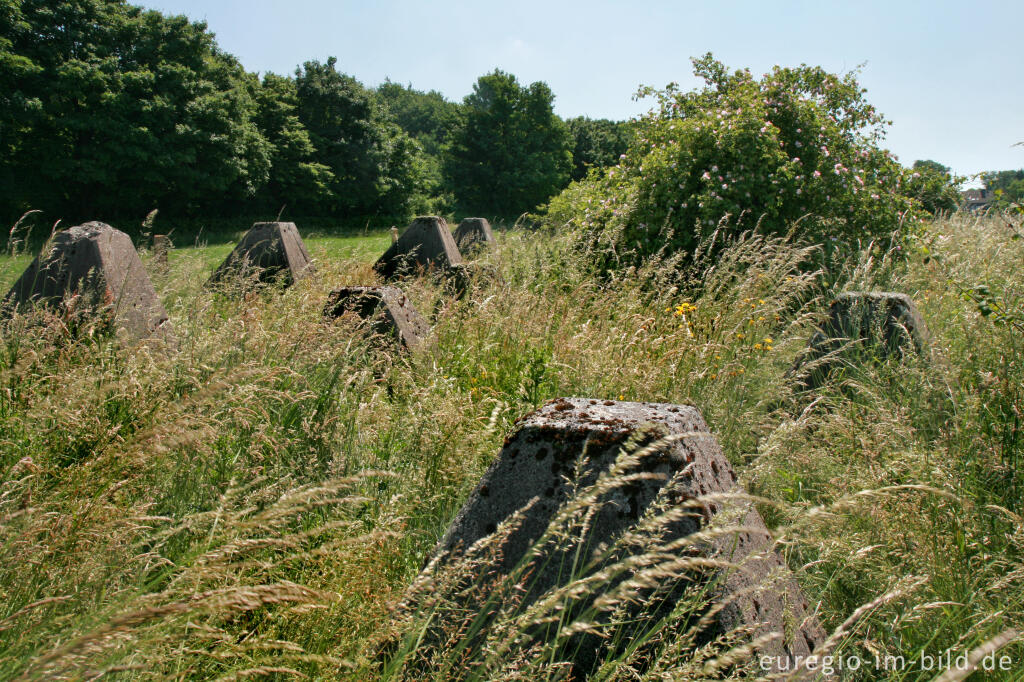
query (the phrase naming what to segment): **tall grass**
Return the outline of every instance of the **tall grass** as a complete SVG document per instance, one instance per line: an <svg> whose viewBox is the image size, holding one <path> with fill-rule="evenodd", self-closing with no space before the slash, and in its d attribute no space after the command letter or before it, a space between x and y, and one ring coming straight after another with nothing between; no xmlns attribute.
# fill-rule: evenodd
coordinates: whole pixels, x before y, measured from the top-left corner
<svg viewBox="0 0 1024 682"><path fill-rule="evenodd" d="M462 300L447 299L440 284L426 279L408 282L409 297L435 323L436 344L412 357L366 338L347 321L324 323L319 316L329 288L374 281L368 262L322 258L316 275L286 290L225 296L200 289L211 266L200 252L179 252L153 277L179 336L178 350L136 345L35 313L3 322L0 359L0 679L313 677L556 678L567 673L549 646L480 647L460 656L414 656L426 611L396 611L440 536L521 415L549 398L564 395L695 404L765 515L807 597L835 638L835 652L869 659L974 650L1009 630L1024 630L1024 527L1020 499L1022 332L1013 322L1024 287L1020 225L962 215L935 222L912 254L867 250L841 273L806 273L807 252L783 241L751 236L731 247L698 284L679 281L657 266L596 283L560 240L537 233L508 233L488 259L504 280L481 282ZM932 359L853 367L812 395L795 393L787 372L840 287L904 291L917 302L931 332ZM604 679L689 679L727 674L743 643L725 640L694 652L684 610L650 634L641 659L625 655L600 670ZM513 609L487 626L498 643L532 625ZM904 671L861 668L850 679L930 679L936 675L908 666ZM1004 636L1014 669L985 679L1015 679L1024 668L1024 646ZM427 587L443 613L446 574ZM456 618L439 623L451 642L464 642ZM389 652L383 641L413 643L408 660Z"/></svg>

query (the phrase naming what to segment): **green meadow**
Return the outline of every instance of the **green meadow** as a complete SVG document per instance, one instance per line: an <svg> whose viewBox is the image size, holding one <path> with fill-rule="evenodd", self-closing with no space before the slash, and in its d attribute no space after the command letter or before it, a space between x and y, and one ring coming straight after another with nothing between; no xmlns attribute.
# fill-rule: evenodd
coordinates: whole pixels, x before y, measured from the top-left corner
<svg viewBox="0 0 1024 682"><path fill-rule="evenodd" d="M83 323L70 327L51 313L18 314L4 322L0 341L0 677L7 679L247 679L558 679L566 673L552 652L569 621L538 646L515 636L546 615L500 608L491 620L468 629L458 609L453 576L433 575L433 605L410 611L397 608L436 543L521 416L558 395L691 404L699 409L777 538L777 544L828 632L833 657L866 662L844 679L933 679L919 662L948 649L956 655L1008 640L1024 625L1019 416L1024 341L1017 317L1022 289L1020 222L960 214L930 222L912 254L866 249L845 264L842 290L901 290L915 300L930 330L932 356L849 366L811 394L796 390L788 371L839 289L805 265L810 251L781 239L747 235L727 248L703 281L688 286L654 266L595 281L571 241L539 230L499 230L499 247L480 257L502 274L502 281L480 281L459 301L428 275L400 284L434 328L435 340L413 355L365 335L353 320L323 322L320 311L331 287L376 282L371 263L391 242L388 231L307 238L317 273L284 290L211 291L201 286L232 244L176 245L165 269L142 255L176 330L178 348L134 342ZM725 679L757 663L738 641L696 642L684 624L708 604L690 600L652 628L643 645L607 659L596 679ZM998 651L1014 664L978 679L1018 679L1024 649L1011 643ZM21 255L2 261L5 287L28 261ZM908 663L898 670L874 667L888 656ZM442 647L422 639L440 626Z"/></svg>

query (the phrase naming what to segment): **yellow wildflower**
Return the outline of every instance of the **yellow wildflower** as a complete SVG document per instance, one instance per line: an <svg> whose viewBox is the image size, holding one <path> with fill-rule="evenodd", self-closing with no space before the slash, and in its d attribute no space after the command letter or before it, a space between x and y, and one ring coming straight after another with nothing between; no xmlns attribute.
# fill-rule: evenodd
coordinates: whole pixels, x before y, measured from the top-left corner
<svg viewBox="0 0 1024 682"><path fill-rule="evenodd" d="M680 305L676 306L675 311L676 316L684 315L696 311L696 306L684 300Z"/></svg>

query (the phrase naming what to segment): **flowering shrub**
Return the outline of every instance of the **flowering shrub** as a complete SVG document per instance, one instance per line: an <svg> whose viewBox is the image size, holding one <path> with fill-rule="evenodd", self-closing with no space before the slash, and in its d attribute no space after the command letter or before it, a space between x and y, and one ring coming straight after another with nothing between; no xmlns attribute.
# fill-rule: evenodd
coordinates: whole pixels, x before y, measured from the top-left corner
<svg viewBox="0 0 1024 682"><path fill-rule="evenodd" d="M965 178L953 176L949 168L931 160L917 160L913 165L911 173L904 183L905 193L911 195L921 203L921 207L933 215L943 212L951 212L956 211L961 201L959 186Z"/></svg>
<svg viewBox="0 0 1024 682"><path fill-rule="evenodd" d="M817 67L777 68L758 81L746 70L731 73L710 55L694 61L695 73L706 81L704 89L683 93L673 84L662 90L642 89L640 95L656 97L657 105L642 121L634 144L615 166L572 187L549 204L549 221L577 228L606 267L637 263L654 254L688 252L720 226L733 233L757 226L768 233L784 234L796 225L795 235L803 242L837 241L852 245L888 235L918 220L919 204L905 189L905 170L880 144L887 121L866 101L853 73L837 77Z"/></svg>

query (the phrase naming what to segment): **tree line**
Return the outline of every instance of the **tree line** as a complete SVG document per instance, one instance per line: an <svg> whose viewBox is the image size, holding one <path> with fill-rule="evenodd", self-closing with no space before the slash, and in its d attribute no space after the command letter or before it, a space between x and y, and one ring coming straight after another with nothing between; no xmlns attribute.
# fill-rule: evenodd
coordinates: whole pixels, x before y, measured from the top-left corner
<svg viewBox="0 0 1024 682"><path fill-rule="evenodd" d="M995 205L999 208L1004 208L1014 205L1019 206L1024 203L1024 169L996 171L982 173L981 178L985 188L995 195Z"/></svg>
<svg viewBox="0 0 1024 682"><path fill-rule="evenodd" d="M306 61L290 75L248 73L234 57L222 51L204 23L141 8L120 0L0 0L0 211L9 223L30 208L67 220L142 216L154 209L173 216L225 216L287 210L289 216L398 217L427 212L512 215L535 208L592 167L608 166L626 151L632 132L631 123L583 118L564 120L553 113L554 94L545 83L520 84L514 75L497 70L480 77L462 102L388 81L373 89L341 71L336 59Z"/></svg>

